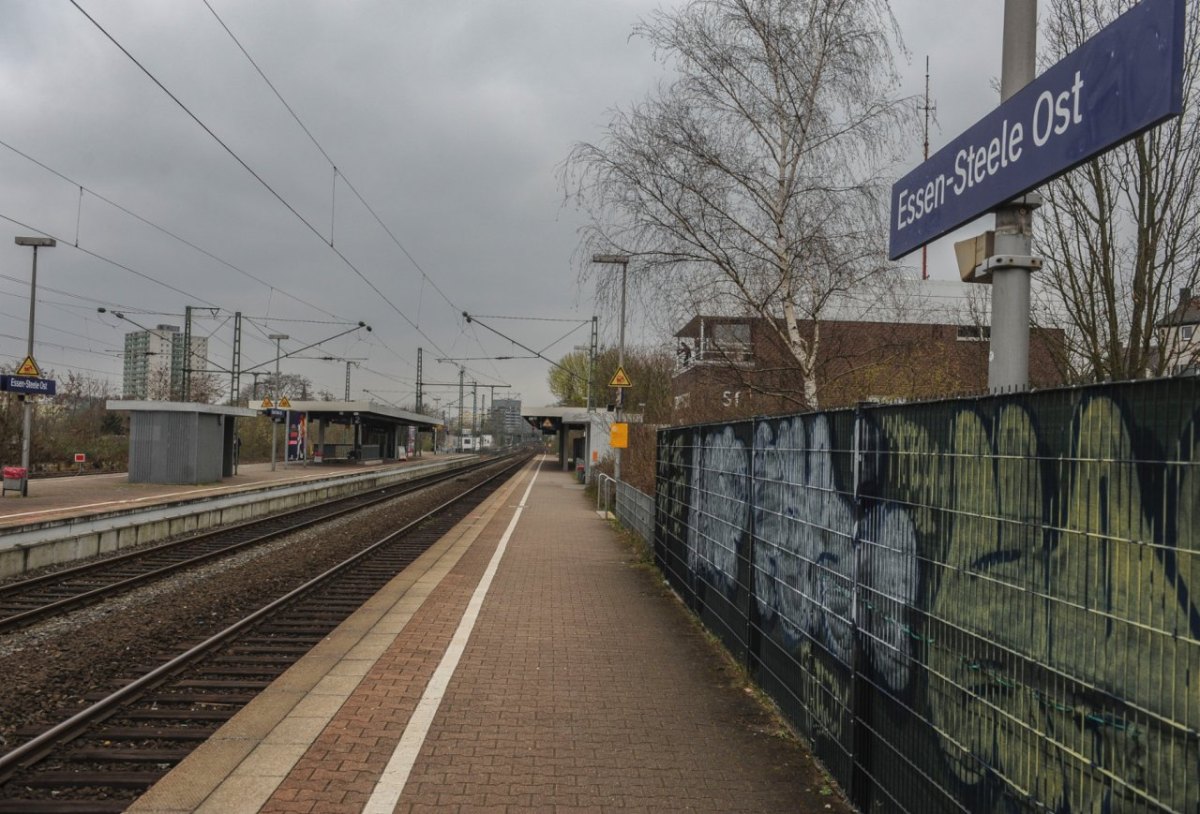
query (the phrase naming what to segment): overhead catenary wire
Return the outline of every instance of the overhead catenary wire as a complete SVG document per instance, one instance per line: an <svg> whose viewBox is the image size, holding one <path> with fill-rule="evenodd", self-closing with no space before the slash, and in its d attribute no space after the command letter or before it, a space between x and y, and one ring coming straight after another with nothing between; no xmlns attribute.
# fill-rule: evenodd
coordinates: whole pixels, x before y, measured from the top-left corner
<svg viewBox="0 0 1200 814"><path fill-rule="evenodd" d="M53 233L38 228L12 217L0 213L0 218L21 227L23 229L36 232L40 235L54 239L60 244L135 275L141 278L179 294L213 307L219 307L214 303L196 294L184 290L104 256L98 253L82 247L74 246L68 241Z"/></svg>
<svg viewBox="0 0 1200 814"><path fill-rule="evenodd" d="M340 171L335 161L320 143L267 76L233 32L207 0L203 0L204 4L227 34L291 116L332 168L335 191L337 178L341 177L346 185L397 247L419 272L424 281L429 283L452 309L457 313L460 309L440 288L399 240L371 205L360 193L344 172ZM330 242L332 245L332 225Z"/></svg>
<svg viewBox="0 0 1200 814"><path fill-rule="evenodd" d="M477 318L470 315L466 312L463 312L464 319L469 323L476 322L486 329L517 346L536 355L539 358L562 370L572 377L582 380L584 379L573 371L556 361L547 357L522 343L506 335L482 322L478 322Z"/></svg>
<svg viewBox="0 0 1200 814"><path fill-rule="evenodd" d="M336 247L306 218L297 210L235 151L210 128L145 66L75 0L68 0L72 5L158 87L191 119L312 233L324 244L401 318L436 349L443 352L436 342L430 337L356 266L347 256Z"/></svg>
<svg viewBox="0 0 1200 814"><path fill-rule="evenodd" d="M309 302L275 286L240 267L125 206L75 180L25 152L0 139L0 145L64 181L80 189L80 208L82 204L82 195L86 193L125 214L214 261L273 291L280 293L296 302L332 317L338 316L313 303ZM76 236L73 246L79 249L79 218L77 213Z"/></svg>

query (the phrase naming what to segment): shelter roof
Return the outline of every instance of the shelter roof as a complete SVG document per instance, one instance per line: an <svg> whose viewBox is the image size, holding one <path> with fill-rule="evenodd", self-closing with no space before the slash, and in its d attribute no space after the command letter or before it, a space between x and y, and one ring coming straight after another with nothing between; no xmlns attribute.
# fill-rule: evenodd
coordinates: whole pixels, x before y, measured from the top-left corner
<svg viewBox="0 0 1200 814"><path fill-rule="evenodd" d="M588 410L584 407L572 407L553 406L549 407L531 407L522 409L520 417L536 429L548 429L545 422L550 422L550 426L556 428L566 425L587 425L589 421Z"/></svg>
<svg viewBox="0 0 1200 814"><path fill-rule="evenodd" d="M106 406L107 410L135 412L179 412L252 417L257 415L258 411L253 409L223 405L216 405L201 403L167 401L159 400L106 400Z"/></svg>
<svg viewBox="0 0 1200 814"><path fill-rule="evenodd" d="M356 415L385 423L394 423L427 427L440 426L443 421L439 418L425 415L370 401L349 401L291 400L290 407L292 411L305 412L312 416L321 416Z"/></svg>

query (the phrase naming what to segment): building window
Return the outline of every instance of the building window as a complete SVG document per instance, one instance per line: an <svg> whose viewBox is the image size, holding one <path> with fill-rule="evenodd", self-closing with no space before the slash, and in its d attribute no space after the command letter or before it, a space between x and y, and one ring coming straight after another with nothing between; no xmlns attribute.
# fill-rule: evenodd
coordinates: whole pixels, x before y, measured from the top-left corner
<svg viewBox="0 0 1200 814"><path fill-rule="evenodd" d="M725 323L712 326L712 335L714 344L718 347L739 349L750 344L750 325L745 323Z"/></svg>
<svg viewBox="0 0 1200 814"><path fill-rule="evenodd" d="M957 341L985 341L990 340L990 326L966 325L960 325L957 329Z"/></svg>
<svg viewBox="0 0 1200 814"><path fill-rule="evenodd" d="M709 341L710 359L731 362L741 362L748 361L751 357L751 326L747 323L718 323L711 326L711 337Z"/></svg>
<svg viewBox="0 0 1200 814"><path fill-rule="evenodd" d="M1192 325L1181 326L1181 336L1184 341L1190 341L1193 337L1195 326Z"/></svg>

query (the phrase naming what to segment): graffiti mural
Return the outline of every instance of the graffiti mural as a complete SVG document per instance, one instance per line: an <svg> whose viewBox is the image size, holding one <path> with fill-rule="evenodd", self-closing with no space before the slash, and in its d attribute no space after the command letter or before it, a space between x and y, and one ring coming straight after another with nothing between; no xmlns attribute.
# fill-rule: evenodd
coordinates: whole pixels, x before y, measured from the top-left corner
<svg viewBox="0 0 1200 814"><path fill-rule="evenodd" d="M683 594L702 583L729 593L748 592L740 639L752 643L751 665L760 681L800 727L862 810L929 811L1200 812L1200 381L1166 380L1028 394L791 416L660 431L656 550L674 550L689 574L672 582Z"/></svg>

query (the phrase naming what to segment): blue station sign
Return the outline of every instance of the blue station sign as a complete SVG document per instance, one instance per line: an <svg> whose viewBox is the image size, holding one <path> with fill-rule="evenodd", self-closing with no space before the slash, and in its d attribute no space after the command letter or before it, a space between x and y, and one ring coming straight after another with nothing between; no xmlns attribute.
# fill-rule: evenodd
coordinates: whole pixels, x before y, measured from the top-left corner
<svg viewBox="0 0 1200 814"><path fill-rule="evenodd" d="M16 392L31 395L52 396L56 395L56 380L5 374L0 376L0 391Z"/></svg>
<svg viewBox="0 0 1200 814"><path fill-rule="evenodd" d="M894 260L1009 201L1182 111L1182 98L1185 0L1143 0L892 186L889 258Z"/></svg>

